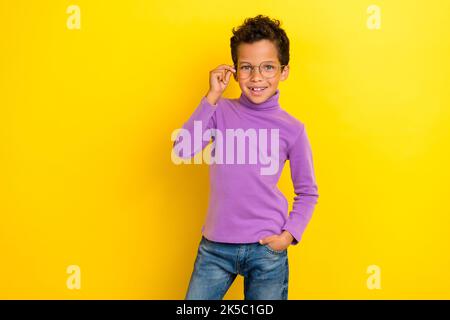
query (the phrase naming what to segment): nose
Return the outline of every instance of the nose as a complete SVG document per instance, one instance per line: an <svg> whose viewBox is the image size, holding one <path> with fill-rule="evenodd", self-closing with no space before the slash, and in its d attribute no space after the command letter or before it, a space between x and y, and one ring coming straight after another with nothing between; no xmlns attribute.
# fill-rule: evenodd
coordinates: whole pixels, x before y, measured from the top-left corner
<svg viewBox="0 0 450 320"><path fill-rule="evenodd" d="M251 70L251 75L250 77L252 81L257 80L263 79L263 77L261 73L259 68L258 67L254 67L252 71Z"/></svg>

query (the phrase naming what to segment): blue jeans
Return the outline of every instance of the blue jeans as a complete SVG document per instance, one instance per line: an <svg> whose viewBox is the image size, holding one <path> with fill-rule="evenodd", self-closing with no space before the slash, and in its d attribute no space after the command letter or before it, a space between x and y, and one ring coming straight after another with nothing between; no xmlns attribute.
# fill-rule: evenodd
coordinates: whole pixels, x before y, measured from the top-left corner
<svg viewBox="0 0 450 320"><path fill-rule="evenodd" d="M187 300L221 300L238 274L244 276L244 292L245 300L287 300L289 271L287 249L281 251L272 249L268 244L262 246L259 242L242 244L224 243L216 242L209 240L202 235L187 292L185 298Z"/></svg>

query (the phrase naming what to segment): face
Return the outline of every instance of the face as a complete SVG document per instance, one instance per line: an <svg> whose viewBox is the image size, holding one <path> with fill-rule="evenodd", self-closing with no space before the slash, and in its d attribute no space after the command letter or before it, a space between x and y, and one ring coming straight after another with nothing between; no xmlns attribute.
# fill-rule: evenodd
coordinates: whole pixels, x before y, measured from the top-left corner
<svg viewBox="0 0 450 320"><path fill-rule="evenodd" d="M276 46L270 41L265 39L250 44L246 43L243 43L238 46L237 53L238 58L237 65L237 69L238 73L236 79L238 82L242 92L253 102L257 104L262 103L272 96L273 96L278 86L279 81L283 81L288 78L289 70L289 65L284 67L283 71L281 71L280 63ZM239 76L241 66L250 65L255 66L259 65L263 62L270 62L278 67L278 70L272 78L266 78L259 72L258 68L254 68L249 77L245 79L241 79ZM261 91L255 91L250 88L265 88Z"/></svg>

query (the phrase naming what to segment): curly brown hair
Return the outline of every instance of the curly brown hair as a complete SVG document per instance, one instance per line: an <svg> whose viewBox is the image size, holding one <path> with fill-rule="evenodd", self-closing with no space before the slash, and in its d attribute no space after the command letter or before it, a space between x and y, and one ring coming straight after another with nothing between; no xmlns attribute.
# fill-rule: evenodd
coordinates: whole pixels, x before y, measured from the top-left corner
<svg viewBox="0 0 450 320"><path fill-rule="evenodd" d="M250 44L257 41L265 39L270 40L277 48L279 62L280 60L281 65L287 65L289 62L289 40L284 30L280 28L281 22L276 19L272 19L266 16L260 14L252 18L246 18L243 24L237 28L232 28L233 35L230 40L231 54L234 65L236 66L238 61L237 50L240 43L248 43Z"/></svg>

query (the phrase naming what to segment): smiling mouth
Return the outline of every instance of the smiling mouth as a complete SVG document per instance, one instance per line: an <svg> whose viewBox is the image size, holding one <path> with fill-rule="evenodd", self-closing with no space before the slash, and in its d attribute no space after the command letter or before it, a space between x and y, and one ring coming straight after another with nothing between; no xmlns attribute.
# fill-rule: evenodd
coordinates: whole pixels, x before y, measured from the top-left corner
<svg viewBox="0 0 450 320"><path fill-rule="evenodd" d="M250 91L255 92L262 92L266 89L268 88L266 87L249 87Z"/></svg>
<svg viewBox="0 0 450 320"><path fill-rule="evenodd" d="M248 87L248 88L250 92L251 96L259 97L262 96L265 91L268 87Z"/></svg>

